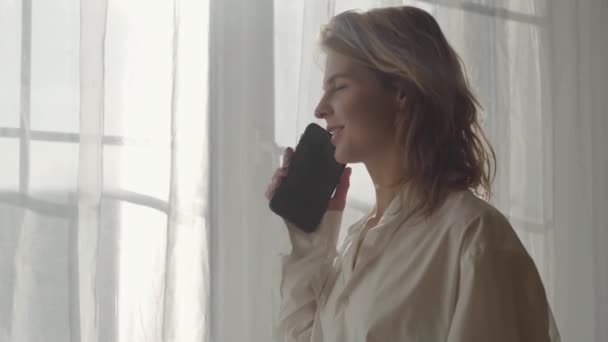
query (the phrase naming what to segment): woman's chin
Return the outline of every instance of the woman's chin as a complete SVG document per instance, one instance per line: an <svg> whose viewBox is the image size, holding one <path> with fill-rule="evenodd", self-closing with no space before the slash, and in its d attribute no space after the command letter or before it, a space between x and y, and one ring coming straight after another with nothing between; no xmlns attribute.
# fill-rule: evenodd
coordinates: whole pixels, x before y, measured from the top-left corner
<svg viewBox="0 0 608 342"><path fill-rule="evenodd" d="M334 153L334 159L338 162L342 164L354 164L359 163L363 161L359 154L357 154L355 150L344 148L344 146L342 146L338 145L335 150Z"/></svg>
<svg viewBox="0 0 608 342"><path fill-rule="evenodd" d="M337 147L334 153L334 157L336 161L342 164L347 164L350 162L347 154Z"/></svg>

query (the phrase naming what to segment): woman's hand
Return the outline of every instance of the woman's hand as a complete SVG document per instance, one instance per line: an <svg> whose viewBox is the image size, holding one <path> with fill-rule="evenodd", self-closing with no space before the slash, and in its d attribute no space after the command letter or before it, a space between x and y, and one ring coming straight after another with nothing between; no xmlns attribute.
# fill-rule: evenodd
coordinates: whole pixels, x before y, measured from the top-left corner
<svg viewBox="0 0 608 342"><path fill-rule="evenodd" d="M341 175L339 183L336 188L335 192L329 203L328 210L343 211L345 207L346 203L346 199L348 191L350 184L350 176L352 171L350 167L346 167Z"/></svg>
<svg viewBox="0 0 608 342"><path fill-rule="evenodd" d="M293 155L294 151L290 146L284 152L282 165L280 168L276 169L272 177L271 181L266 190L265 195L266 199L270 201L273 196L276 189L281 183L287 174L287 166L292 155Z"/></svg>
<svg viewBox="0 0 608 342"><path fill-rule="evenodd" d="M346 167L344 170L334 194L329 203L328 210L343 211L346 204L346 199L350 183L350 176L352 171L350 167ZM284 151L282 166L275 171L265 193L266 200L270 200L274 194L275 191L287 174L287 167L294 151L290 146Z"/></svg>

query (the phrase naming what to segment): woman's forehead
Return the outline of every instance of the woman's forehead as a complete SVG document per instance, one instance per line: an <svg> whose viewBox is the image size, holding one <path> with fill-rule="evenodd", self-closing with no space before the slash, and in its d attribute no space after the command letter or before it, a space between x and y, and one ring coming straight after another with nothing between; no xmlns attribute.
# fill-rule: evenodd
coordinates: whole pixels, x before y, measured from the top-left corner
<svg viewBox="0 0 608 342"><path fill-rule="evenodd" d="M332 51L329 51L326 56L326 74L333 72L343 72L350 68L356 67L355 61L350 57L340 53Z"/></svg>
<svg viewBox="0 0 608 342"><path fill-rule="evenodd" d="M348 56L336 53L335 54L327 56L325 71L324 84L330 84L335 78L344 77L354 79L358 79L366 76L368 69Z"/></svg>

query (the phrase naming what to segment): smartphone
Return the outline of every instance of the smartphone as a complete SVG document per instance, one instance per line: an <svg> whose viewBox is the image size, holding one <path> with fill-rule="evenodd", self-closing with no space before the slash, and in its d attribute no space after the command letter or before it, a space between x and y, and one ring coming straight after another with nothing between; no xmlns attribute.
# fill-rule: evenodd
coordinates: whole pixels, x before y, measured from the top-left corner
<svg viewBox="0 0 608 342"><path fill-rule="evenodd" d="M331 134L317 124L313 123L308 125L301 137L289 162L287 175L277 188L269 204L272 211L286 220L292 223L300 229L308 233L316 232L346 165L337 162L334 157L335 148L331 142Z"/></svg>

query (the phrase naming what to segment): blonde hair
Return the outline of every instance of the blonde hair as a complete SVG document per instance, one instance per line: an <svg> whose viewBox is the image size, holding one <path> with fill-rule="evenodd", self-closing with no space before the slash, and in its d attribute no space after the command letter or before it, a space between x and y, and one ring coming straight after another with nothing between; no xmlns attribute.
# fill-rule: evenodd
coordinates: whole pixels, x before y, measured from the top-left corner
<svg viewBox="0 0 608 342"><path fill-rule="evenodd" d="M348 11L335 16L321 31L321 47L346 55L374 72L385 87L402 89L405 93L405 99L395 121L397 143L402 150L405 163L403 185L407 185L417 201L413 211L428 216L439 206L447 191L470 189L479 196L489 200L491 193L491 184L495 176L496 156L479 123L478 110L482 108L471 90L464 69L464 63L448 42L435 19L425 11L412 6L401 6L375 9L365 12Z"/></svg>

